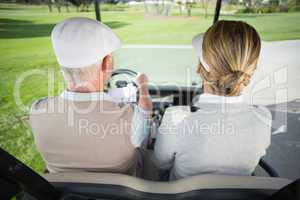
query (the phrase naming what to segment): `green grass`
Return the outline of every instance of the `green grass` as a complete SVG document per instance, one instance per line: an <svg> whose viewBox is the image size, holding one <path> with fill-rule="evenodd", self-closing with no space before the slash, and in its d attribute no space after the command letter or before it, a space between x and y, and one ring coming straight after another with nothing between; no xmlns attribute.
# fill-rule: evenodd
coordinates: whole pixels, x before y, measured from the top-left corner
<svg viewBox="0 0 300 200"><path fill-rule="evenodd" d="M84 13L78 13L73 10L69 13L64 12L59 14L58 12L49 13L46 6L30 6L10 4L0 4L0 121L0 146L14 155L39 172L44 171L44 164L33 143L33 137L28 122L28 108L33 100L43 96L54 95L63 88L62 80L59 71L54 55L52 51L51 42L49 37L52 27L58 22L69 17L78 16L94 17L94 12ZM208 28L212 21L212 16L204 18L202 9L193 9L193 17L180 16L176 9L171 17L161 17L145 16L142 10L131 9L124 11L108 11L102 12L102 20L109 26L120 36L125 44L190 44L192 37L199 32L203 32ZM256 27L264 40L277 40L300 39L300 13L276 13L265 15L225 15L220 17L223 19L230 19L246 21ZM23 82L20 88L20 93L21 99L25 106L21 107L17 105L13 92L16 85L16 81L23 73L34 69L39 70L43 73L48 71L55 74L55 83L53 89L48 90L48 76L33 76Z"/></svg>

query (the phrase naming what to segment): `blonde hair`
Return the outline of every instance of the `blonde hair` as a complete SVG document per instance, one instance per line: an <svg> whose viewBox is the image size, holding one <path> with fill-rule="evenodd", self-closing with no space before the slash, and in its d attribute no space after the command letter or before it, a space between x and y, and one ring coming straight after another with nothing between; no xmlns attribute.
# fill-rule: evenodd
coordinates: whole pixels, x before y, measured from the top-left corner
<svg viewBox="0 0 300 200"><path fill-rule="evenodd" d="M251 26L244 22L238 21L219 21L208 29L208 30L204 35L202 47L204 60L208 64L210 68L209 72L205 70L204 66L200 63L199 65L198 72L206 82L208 82L211 87L216 94L224 96L236 96L240 95L244 87L248 85L257 65L261 47L261 43L260 38L256 30Z"/></svg>

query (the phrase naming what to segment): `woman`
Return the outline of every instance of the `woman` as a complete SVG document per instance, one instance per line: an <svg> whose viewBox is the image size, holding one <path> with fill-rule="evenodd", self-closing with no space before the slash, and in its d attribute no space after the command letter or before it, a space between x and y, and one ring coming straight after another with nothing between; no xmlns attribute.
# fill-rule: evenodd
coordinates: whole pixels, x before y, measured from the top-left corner
<svg viewBox="0 0 300 200"><path fill-rule="evenodd" d="M203 38L202 51L196 49L201 49L201 45L198 38L193 39L193 44L200 58L200 62L197 72L203 80L204 93L196 98L194 102L197 111L191 112L189 107L173 107L167 110L159 130L155 147L155 155L158 166L162 169L171 169L170 178L172 180L203 173L223 174L234 175L251 175L263 155L270 144L271 130L271 114L266 108L262 107L249 105L243 101L242 91L248 85L257 65L261 47L260 37L254 28L244 22L236 21L219 21L207 30Z"/></svg>

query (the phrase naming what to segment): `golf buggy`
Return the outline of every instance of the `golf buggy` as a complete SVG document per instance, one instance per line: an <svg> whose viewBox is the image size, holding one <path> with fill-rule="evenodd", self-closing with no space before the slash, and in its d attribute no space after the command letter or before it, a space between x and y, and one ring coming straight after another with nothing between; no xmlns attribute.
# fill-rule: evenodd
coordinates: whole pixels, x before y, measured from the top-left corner
<svg viewBox="0 0 300 200"><path fill-rule="evenodd" d="M149 89L153 100L153 117L151 134L147 146L144 163L145 167L143 179L115 173L70 172L66 173L45 173L42 177L5 151L0 148L0 200L6 200L17 194L17 199L30 200L63 200L138 199L189 199L212 200L248 200L300 199L300 161L299 138L300 123L299 122L300 104L297 84L300 80L295 74L299 74L300 70L297 52L300 52L300 41L289 41L285 42L263 42L260 64L264 68L258 67L258 72L255 76L250 90L255 92L253 102L259 104L266 104L271 111L274 119L272 144L264 158L260 160L259 165L252 176L238 176L203 174L175 181L165 182L160 180L160 171L151 166L151 158L155 141L155 127L159 127L165 111L168 107L182 105L192 107L193 98L197 95L202 93L201 82L191 77L184 86L179 84L175 85L166 83L157 85L150 85ZM165 76L164 69L169 68L171 64L196 66L198 61L190 46L158 46L154 45L142 46L126 46L116 54L116 65L123 67L116 70L113 74L114 81L110 82L112 87L123 88L129 86L128 81L115 78L119 76L135 77L140 66L144 70L151 69L151 65L161 65L161 76ZM278 83L288 89L287 99L280 99L275 102L270 100ZM214 22L218 20L221 7L221 0L217 0ZM179 54L180 60L171 59L175 63L170 63L167 56ZM189 74L189 72L180 72L176 71L174 77L179 78L184 73ZM265 77L272 73L270 84L266 84ZM165 59L153 61L152 57L164 57L160 55L165 55ZM289 80L282 80L282 73L287 73ZM143 61L136 59L137 54L142 54ZM253 86L262 85L257 89ZM280 67L274 71L274 66Z"/></svg>

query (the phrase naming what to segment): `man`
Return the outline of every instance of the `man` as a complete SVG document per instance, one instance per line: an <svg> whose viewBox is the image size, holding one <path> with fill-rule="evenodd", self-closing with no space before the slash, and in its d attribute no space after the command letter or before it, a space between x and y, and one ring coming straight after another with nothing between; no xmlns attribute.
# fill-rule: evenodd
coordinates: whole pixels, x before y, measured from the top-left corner
<svg viewBox="0 0 300 200"><path fill-rule="evenodd" d="M138 158L136 149L140 147L148 135L148 126L152 104L148 90L148 81L146 76L142 74L136 78L140 96L138 105L120 104L105 92L106 85L113 69L113 60L111 53L121 47L121 43L118 37L105 25L94 20L86 18L72 18L55 25L51 35L54 51L66 82L67 88L60 96L48 97L35 102L32 106L30 120L36 144L50 172L77 171L97 171L127 173L134 174L136 170Z"/></svg>

